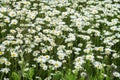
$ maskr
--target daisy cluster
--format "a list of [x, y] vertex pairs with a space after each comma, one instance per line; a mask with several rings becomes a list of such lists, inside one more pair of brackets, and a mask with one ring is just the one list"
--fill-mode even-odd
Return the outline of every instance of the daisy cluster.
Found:
[[24, 73], [28, 71], [31, 67], [35, 69], [34, 79], [43, 78], [41, 79], [52, 80], [52, 77], [49, 77], [56, 73], [56, 71], [61, 71], [65, 73], [67, 69], [71, 69], [73, 73], [78, 72], [79, 77], [83, 76], [87, 78], [91, 75], [100, 75], [104, 78], [108, 77], [113, 80], [120, 79], [120, 22], [120, 0], [0, 0], [0, 76], [5, 80], [9, 80], [12, 72], [16, 72], [24, 78], [25, 77]]

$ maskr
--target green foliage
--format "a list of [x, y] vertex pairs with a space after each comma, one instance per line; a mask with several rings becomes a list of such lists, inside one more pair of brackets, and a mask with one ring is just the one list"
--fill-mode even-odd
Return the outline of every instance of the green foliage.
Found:
[[66, 72], [66, 73], [63, 79], [64, 80], [77, 80], [77, 73], [74, 73], [74, 75], [70, 69]]
[[12, 72], [11, 80], [21, 80], [20, 75], [15, 72]]
[[62, 78], [63, 73], [61, 72], [57, 72], [57, 73], [53, 75], [53, 80], [60, 80], [60, 78]]
[[24, 73], [24, 77], [30, 80], [32, 80], [34, 73], [34, 68], [30, 68], [27, 72]]
[[34, 74], [34, 68], [30, 68], [28, 72], [28, 74], [30, 78], [31, 80]]
[[[79, 0], [21, 0], [0, 0], [0, 80], [8, 80], [4, 78], [12, 80], [46, 80], [50, 75], [51, 80], [118, 80], [120, 79], [120, 34], [120, 18], [119, 14], [120, 10], [119, 6], [120, 2], [119, 0]], [[85, 76], [81, 76], [81, 72], [85, 72], [86, 74]], [[78, 70], [78, 72], [72, 72], [72, 70]], [[117, 76], [114, 73], [115, 72], [119, 73]], [[90, 54], [92, 56], [87, 56]], [[77, 60], [76, 58], [81, 58]], [[30, 66], [35, 66], [33, 67]]]

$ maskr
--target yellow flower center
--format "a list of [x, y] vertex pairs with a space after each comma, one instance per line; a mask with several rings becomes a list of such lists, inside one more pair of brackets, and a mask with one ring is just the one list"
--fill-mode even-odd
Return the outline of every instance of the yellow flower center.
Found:
[[58, 63], [55, 63], [55, 66], [58, 67]]
[[0, 56], [1, 55], [4, 53], [0, 52]]

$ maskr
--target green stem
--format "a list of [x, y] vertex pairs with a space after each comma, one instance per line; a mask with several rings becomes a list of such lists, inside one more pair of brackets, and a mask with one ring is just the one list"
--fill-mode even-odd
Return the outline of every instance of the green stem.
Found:
[[2, 79], [4, 75], [4, 73], [2, 73], [1, 78], [0, 80], [2, 80]]

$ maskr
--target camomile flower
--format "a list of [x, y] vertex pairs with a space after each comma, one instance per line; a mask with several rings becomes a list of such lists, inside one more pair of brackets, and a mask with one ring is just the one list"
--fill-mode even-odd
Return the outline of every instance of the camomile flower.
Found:
[[0, 60], [0, 64], [2, 64], [8, 61], [7, 60], [5, 57], [1, 57]]
[[120, 55], [117, 54], [119, 53], [113, 53], [112, 57], [113, 55], [113, 58], [119, 58], [120, 56]]
[[12, 58], [17, 57], [18, 57], [18, 54], [15, 52], [11, 52], [11, 57], [14, 57]]
[[51, 40], [50, 44], [52, 47], [56, 46], [56, 43], [52, 41]]
[[2, 18], [4, 16], [1, 12], [0, 14], [0, 18]]
[[11, 70], [8, 68], [2, 68], [0, 71], [1, 72], [6, 74]]
[[113, 63], [112, 62], [111, 66], [116, 69], [119, 67]]
[[33, 52], [33, 56], [39, 56], [37, 55], [41, 52], [37, 50]]
[[8, 17], [4, 19], [4, 22], [9, 23], [10, 22], [10, 18]]
[[9, 40], [13, 40], [14, 38], [14, 36], [8, 35], [6, 38]]
[[103, 67], [103, 66], [100, 62], [96, 61], [92, 63], [94, 64], [93, 65], [98, 69], [102, 69]]
[[36, 26], [36, 30], [38, 31], [42, 30], [41, 26]]
[[108, 31], [104, 31], [104, 35], [111, 35], [112, 33]]
[[[85, 73], [89, 71], [86, 66], [90, 63], [93, 67], [93, 71], [105, 69], [106, 72], [106, 66], [112, 67], [112, 71], [108, 72], [107, 75], [113, 75], [109, 77], [112, 78], [117, 77], [114, 79], [120, 78], [120, 73], [116, 71], [119, 67], [119, 63], [115, 61], [120, 58], [119, 51], [120, 33], [119, 18], [120, 20], [119, 9], [120, 9], [119, 0], [62, 0], [8, 0], [1, 0], [0, 9], [0, 32], [1, 30], [0, 39], [0, 72], [9, 73], [8, 75], [3, 75], [2, 79], [4, 80], [5, 77], [9, 77], [11, 80], [11, 74], [14, 70], [12, 67], [15, 59], [15, 64], [17, 61], [19, 65], [16, 65], [15, 70], [17, 70], [21, 65], [24, 66], [23, 71], [31, 72], [28, 70], [32, 67], [35, 69], [34, 72], [39, 71], [40, 68], [45, 72], [50, 72], [48, 75], [41, 74], [34, 74], [33, 79], [35, 77], [41, 75], [43, 80], [51, 80], [54, 75], [56, 76], [58, 70], [62, 70], [66, 71], [69, 66], [75, 73], [80, 71], [79, 75], [84, 78], [92, 75]], [[104, 57], [109, 56], [110, 54], [112, 61], [110, 65], [106, 61], [103, 61]], [[14, 60], [11, 62], [12, 57]], [[104, 72], [101, 74], [103, 77]], [[5, 54], [9, 52], [9, 55]], [[51, 76], [51, 78], [47, 77]], [[9, 68], [6, 67], [11, 67]], [[52, 69], [52, 74], [51, 71]]]
[[5, 52], [1, 52], [0, 50], [0, 55], [3, 55], [4, 53]]
[[46, 47], [45, 49], [44, 47], [41, 51], [43, 52], [41, 53], [46, 53], [47, 51]]
[[7, 45], [11, 44], [10, 43], [10, 41], [6, 40], [7, 41], [3, 41], [2, 44]]
[[38, 43], [42, 41], [42, 39], [38, 37], [36, 37], [35, 40], [36, 43]]
[[69, 47], [73, 46], [73, 43], [70, 42], [66, 45]]
[[113, 72], [113, 76], [120, 78], [120, 73], [117, 72]]
[[12, 29], [9, 31], [13, 34], [16, 33], [16, 30]]
[[33, 15], [30, 15], [30, 17], [32, 20], [35, 19], [36, 15], [35, 14], [31, 14]]
[[33, 29], [28, 29], [28, 32], [33, 34], [34, 33], [37, 31]]
[[102, 47], [95, 47], [95, 50], [99, 51], [103, 51], [104, 48]]
[[73, 51], [71, 50], [67, 50], [64, 52], [68, 55], [72, 54]]
[[89, 40], [91, 38], [88, 36], [83, 36], [81, 37], [85, 40]]
[[73, 49], [77, 52], [81, 51], [81, 48], [78, 48], [74, 47]]
[[101, 56], [97, 56], [98, 59], [103, 59], [103, 57]]
[[110, 48], [106, 48], [105, 50], [105, 54], [110, 54], [112, 50]]
[[82, 50], [86, 53], [90, 53], [91, 49], [89, 48]]
[[80, 63], [81, 64], [85, 63], [85, 62], [83, 57], [77, 57], [75, 60], [76, 63]]
[[79, 43], [78, 46], [81, 47], [84, 45], [81, 43]]
[[11, 19], [11, 24], [15, 25], [19, 22], [15, 19], [13, 19], [12, 21]]
[[39, 56], [37, 59], [37, 62], [40, 63], [44, 63], [48, 60], [43, 56]]
[[11, 62], [7, 61], [6, 60], [5, 65], [10, 66], [11, 64]]
[[22, 3], [26, 5], [30, 5], [31, 4], [30, 1], [22, 1]]
[[58, 55], [58, 58], [61, 60], [63, 60], [65, 56], [61, 54], [62, 55]]
[[0, 9], [0, 13], [1, 12], [3, 13], [7, 11], [7, 8], [3, 7], [1, 7]]
[[62, 66], [62, 63], [59, 61], [55, 61], [53, 64], [55, 68], [58, 68]]
[[48, 46], [47, 49], [48, 51], [52, 51], [53, 49], [53, 47], [52, 46]]
[[94, 60], [94, 56], [92, 55], [86, 55], [86, 60], [89, 60], [93, 62]]
[[15, 36], [18, 38], [23, 38], [23, 34], [19, 33]]
[[68, 38], [66, 38], [65, 42], [68, 42], [75, 41], [76, 38], [74, 34], [73, 33], [69, 33]]
[[11, 11], [11, 13], [10, 11], [8, 15], [11, 17], [15, 17], [16, 16], [16, 12], [15, 11]]
[[87, 73], [86, 72], [82, 72], [80, 75], [83, 77], [86, 77], [87, 75]]
[[61, 50], [65, 49], [65, 46], [64, 45], [59, 45], [58, 49], [57, 47], [58, 52], [64, 52]]
[[110, 29], [114, 31], [117, 30], [117, 26], [114, 26], [110, 27]]
[[48, 55], [43, 56], [48, 60], [49, 58], [50, 60], [50, 56]]
[[49, 60], [48, 61], [49, 64], [54, 64], [55, 62], [55, 60], [51, 59]]
[[4, 33], [8, 30], [4, 29], [0, 32], [3, 33]]
[[98, 13], [97, 9], [93, 9], [92, 12], [92, 14], [97, 14]]
[[46, 66], [45, 64], [42, 68], [44, 69], [42, 70], [47, 70], [48, 68], [47, 64]]
[[24, 70], [25, 72], [29, 71], [29, 68], [25, 68]]
[[99, 31], [95, 31], [95, 36], [100, 36], [100, 32]]
[[[5, 76], [3, 80], [11, 80], [8, 78], [7, 79]], [[8, 0], [8, 2], [9, 2], [9, 1]]]
[[[9, 3], [11, 1], [9, 0], [1, 0], [2, 3]], [[6, 80], [8, 80], [7, 78]]]
[[19, 39], [16, 39], [16, 41], [12, 41], [12, 44], [23, 44], [23, 40]]

